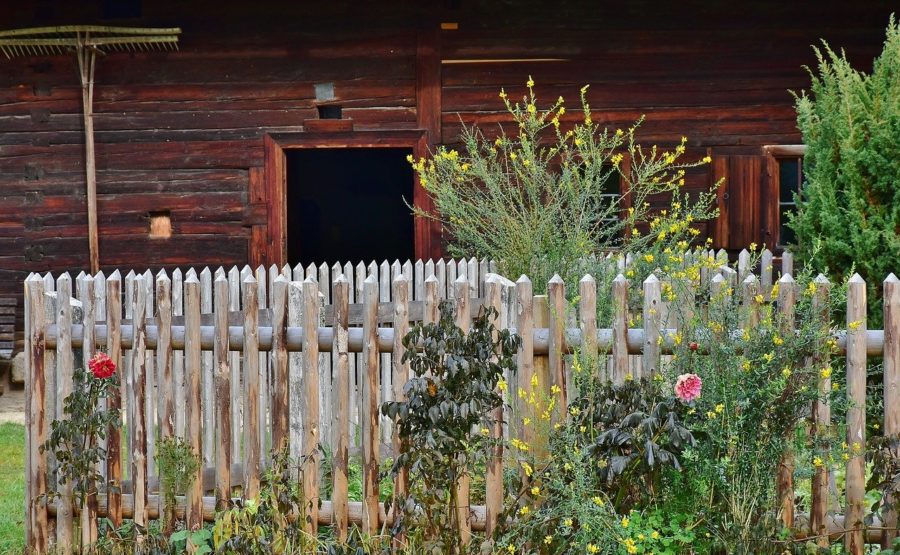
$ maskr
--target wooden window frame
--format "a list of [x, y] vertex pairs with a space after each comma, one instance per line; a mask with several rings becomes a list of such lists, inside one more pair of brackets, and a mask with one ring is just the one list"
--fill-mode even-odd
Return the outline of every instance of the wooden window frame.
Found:
[[[763, 204], [762, 210], [763, 220], [763, 239], [767, 246], [774, 252], [781, 252], [784, 248], [780, 235], [781, 228], [780, 205], [780, 169], [779, 160], [793, 158], [799, 158], [801, 171], [804, 157], [806, 152], [806, 145], [769, 145], [763, 147], [763, 153], [766, 158], [766, 171], [765, 190], [761, 196]], [[798, 183], [798, 191], [802, 184]]]
[[[278, 133], [264, 135], [264, 167], [250, 173], [250, 204], [265, 204], [266, 222], [264, 226], [254, 226], [251, 235], [249, 259], [254, 266], [261, 264], [283, 266], [287, 261], [287, 177], [286, 150], [310, 148], [410, 148], [415, 159], [428, 156], [428, 140], [426, 130], [366, 130], [360, 131]], [[414, 221], [414, 249], [417, 260], [441, 257], [440, 225], [437, 221], [416, 217]], [[413, 206], [429, 212], [434, 211], [433, 202], [420, 183], [418, 175], [414, 171]]]

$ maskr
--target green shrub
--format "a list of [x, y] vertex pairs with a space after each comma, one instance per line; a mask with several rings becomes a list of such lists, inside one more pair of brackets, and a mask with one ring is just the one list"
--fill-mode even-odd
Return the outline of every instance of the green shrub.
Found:
[[[881, 281], [891, 272], [898, 272], [900, 256], [900, 100], [900, 28], [892, 16], [883, 50], [869, 75], [854, 69], [843, 53], [838, 54], [826, 43], [817, 51], [818, 71], [812, 73], [811, 96], [804, 92], [796, 97], [798, 125], [807, 148], [804, 160], [805, 182], [798, 200], [798, 210], [788, 222], [796, 233], [796, 252], [818, 271], [829, 273], [836, 281], [843, 282], [856, 270], [867, 282], [871, 299], [880, 299]], [[880, 314], [879, 303], [869, 303], [877, 319]]]
[[[710, 162], [709, 156], [699, 161], [683, 161], [687, 138], [667, 150], [656, 146], [646, 149], [634, 140], [641, 121], [626, 129], [607, 130], [594, 123], [582, 88], [579, 120], [570, 129], [562, 96], [546, 109], [538, 108], [531, 78], [521, 103], [512, 103], [505, 91], [499, 94], [518, 131], [515, 135], [501, 134], [492, 141], [478, 127], [464, 127], [462, 153], [440, 146], [430, 160], [409, 158], [422, 184], [434, 201], [436, 213], [415, 210], [419, 216], [438, 219], [447, 234], [451, 255], [488, 257], [498, 261], [500, 272], [513, 279], [527, 274], [540, 294], [553, 274], [558, 274], [571, 285], [588, 272], [600, 279], [590, 257], [615, 248], [627, 252], [641, 252], [651, 243], [684, 244], [699, 233], [690, 224], [714, 217], [712, 192], [704, 192], [692, 200], [682, 191], [687, 170]], [[671, 199], [670, 209], [658, 211], [648, 201], [657, 194]], [[621, 178], [628, 189], [623, 196], [610, 195], [610, 180], [617, 190]]]

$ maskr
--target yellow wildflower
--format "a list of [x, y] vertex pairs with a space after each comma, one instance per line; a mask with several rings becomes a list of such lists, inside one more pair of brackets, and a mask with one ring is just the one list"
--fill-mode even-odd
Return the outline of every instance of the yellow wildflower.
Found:
[[504, 379], [500, 379], [497, 384], [498, 389], [502, 392], [506, 391], [508, 387], [508, 383]]
[[827, 367], [822, 368], [820, 372], [820, 375], [822, 379], [829, 379], [832, 373], [832, 370], [830, 366], [825, 366]]
[[600, 550], [601, 549], [592, 543], [588, 543], [586, 547], [588, 552], [588, 553], [593, 554], [599, 553]]
[[596, 505], [602, 508], [605, 504], [603, 500], [600, 496], [595, 496], [592, 498], [592, 502]]
[[521, 516], [525, 516], [526, 515], [530, 512], [530, 509], [527, 505], [522, 507], [518, 511]]
[[533, 88], [535, 84], [535, 83], [530, 75], [529, 78], [527, 82], [526, 81], [526, 86], [529, 88]]
[[850, 331], [854, 331], [858, 330], [861, 324], [861, 320], [858, 320], [851, 322], [848, 325], [849, 330], [850, 328]]
[[552, 543], [553, 539], [553, 537], [549, 535], [546, 535], [543, 541], [546, 545], [550, 545]]
[[654, 256], [651, 254], [648, 254], [644, 255], [644, 260], [649, 263], [652, 263], [654, 260]]
[[715, 408], [715, 412], [720, 414], [724, 412], [725, 408], [724, 404], [717, 404]]
[[628, 527], [630, 523], [630, 519], [627, 517], [623, 517], [621, 520], [621, 524], [623, 528], [627, 528]]

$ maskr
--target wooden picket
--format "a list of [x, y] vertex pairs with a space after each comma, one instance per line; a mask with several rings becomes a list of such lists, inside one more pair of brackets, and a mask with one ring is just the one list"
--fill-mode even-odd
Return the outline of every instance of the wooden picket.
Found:
[[[757, 258], [741, 254], [738, 270], [704, 267], [694, 283], [684, 283], [688, 296], [665, 298], [666, 282], [653, 275], [646, 279], [637, 313], [630, 309], [624, 272], [605, 285], [614, 307], [610, 329], [597, 327], [598, 282], [590, 275], [571, 285], [555, 275], [547, 285], [547, 296], [535, 296], [528, 276], [514, 283], [493, 273], [493, 262], [477, 259], [261, 268], [182, 270], [88, 276], [69, 277], [31, 274], [26, 281], [27, 403], [27, 545], [43, 554], [54, 544], [64, 551], [76, 546], [75, 525], [79, 521], [82, 543], [97, 541], [97, 517], [107, 517], [117, 526], [127, 517], [144, 526], [163, 512], [154, 448], [157, 437], [183, 436], [202, 462], [178, 510], [192, 528], [212, 519], [237, 494], [256, 497], [271, 447], [287, 447], [302, 474], [305, 526], [312, 533], [319, 524], [332, 525], [340, 538], [355, 524], [371, 535], [392, 519], [399, 507], [379, 504], [380, 457], [403, 450], [395, 425], [379, 413], [382, 402], [401, 399], [410, 368], [402, 362], [402, 338], [413, 322], [437, 322], [439, 300], [450, 299], [456, 310], [456, 324], [465, 330], [483, 305], [496, 308], [498, 329], [509, 328], [522, 336], [515, 375], [508, 376], [510, 407], [492, 412], [492, 437], [516, 436], [540, 449], [540, 440], [524, 422], [538, 417], [515, 393], [530, 394], [534, 375], [542, 388], [560, 387], [558, 419], [563, 417], [571, 388], [571, 356], [576, 350], [584, 360], [608, 356], [611, 380], [654, 375], [671, 351], [680, 318], [697, 310], [694, 287], [707, 283], [713, 299], [733, 295], [740, 300], [742, 324], [750, 328], [761, 321], [759, 297], [775, 296], [771, 252]], [[846, 549], [852, 553], [863, 553], [865, 394], [867, 355], [884, 355], [885, 433], [900, 433], [900, 282], [893, 274], [884, 281], [885, 330], [867, 330], [865, 284], [858, 275], [849, 280], [846, 332], [837, 333], [838, 348], [847, 354], [847, 386], [852, 402], [847, 415]], [[111, 408], [123, 407], [122, 425], [109, 429], [99, 497], [77, 508], [67, 487], [52, 507], [37, 501], [58, 480], [52, 454], [40, 451], [52, 419], [62, 417], [65, 398], [71, 392], [74, 364], [85, 364], [97, 349], [103, 349], [121, 369], [121, 387], [107, 400]], [[471, 483], [466, 475], [458, 486], [456, 519], [462, 541], [469, 542], [474, 531], [494, 529], [503, 502], [503, 453], [498, 446], [491, 455], [486, 476], [485, 506], [469, 506]], [[837, 521], [828, 516], [828, 472], [817, 466], [813, 479], [809, 531], [825, 547]], [[786, 270], [777, 279], [777, 305], [785, 334], [791, 333], [798, 288]], [[793, 455], [788, 454], [777, 472], [784, 524], [793, 526]], [[812, 431], [818, 448], [827, 447], [832, 421], [827, 402], [812, 406]], [[363, 471], [362, 501], [348, 500], [348, 472], [351, 457], [359, 457]], [[321, 444], [330, 455], [332, 498], [320, 500]], [[825, 307], [831, 286], [822, 275], [814, 281], [813, 304]], [[706, 250], [685, 254], [690, 261], [720, 256]], [[408, 487], [406, 474], [400, 474], [393, 491], [401, 496]], [[565, 301], [568, 286], [578, 287], [576, 308]], [[628, 271], [627, 259], [608, 257], [608, 264]], [[818, 387], [824, 393], [832, 387], [830, 375], [823, 374]], [[827, 357], [804, 362], [818, 369], [828, 364]], [[884, 526], [895, 526], [896, 514], [888, 514]]]

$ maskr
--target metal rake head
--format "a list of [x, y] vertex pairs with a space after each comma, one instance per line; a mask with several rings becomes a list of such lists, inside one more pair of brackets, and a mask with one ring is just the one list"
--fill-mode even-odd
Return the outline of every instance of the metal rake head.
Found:
[[114, 52], [177, 50], [178, 36], [181, 32], [180, 28], [139, 28], [81, 25], [43, 27], [0, 31], [0, 50], [9, 58], [20, 56], [57, 55], [66, 53], [78, 48], [91, 48], [101, 53]]

